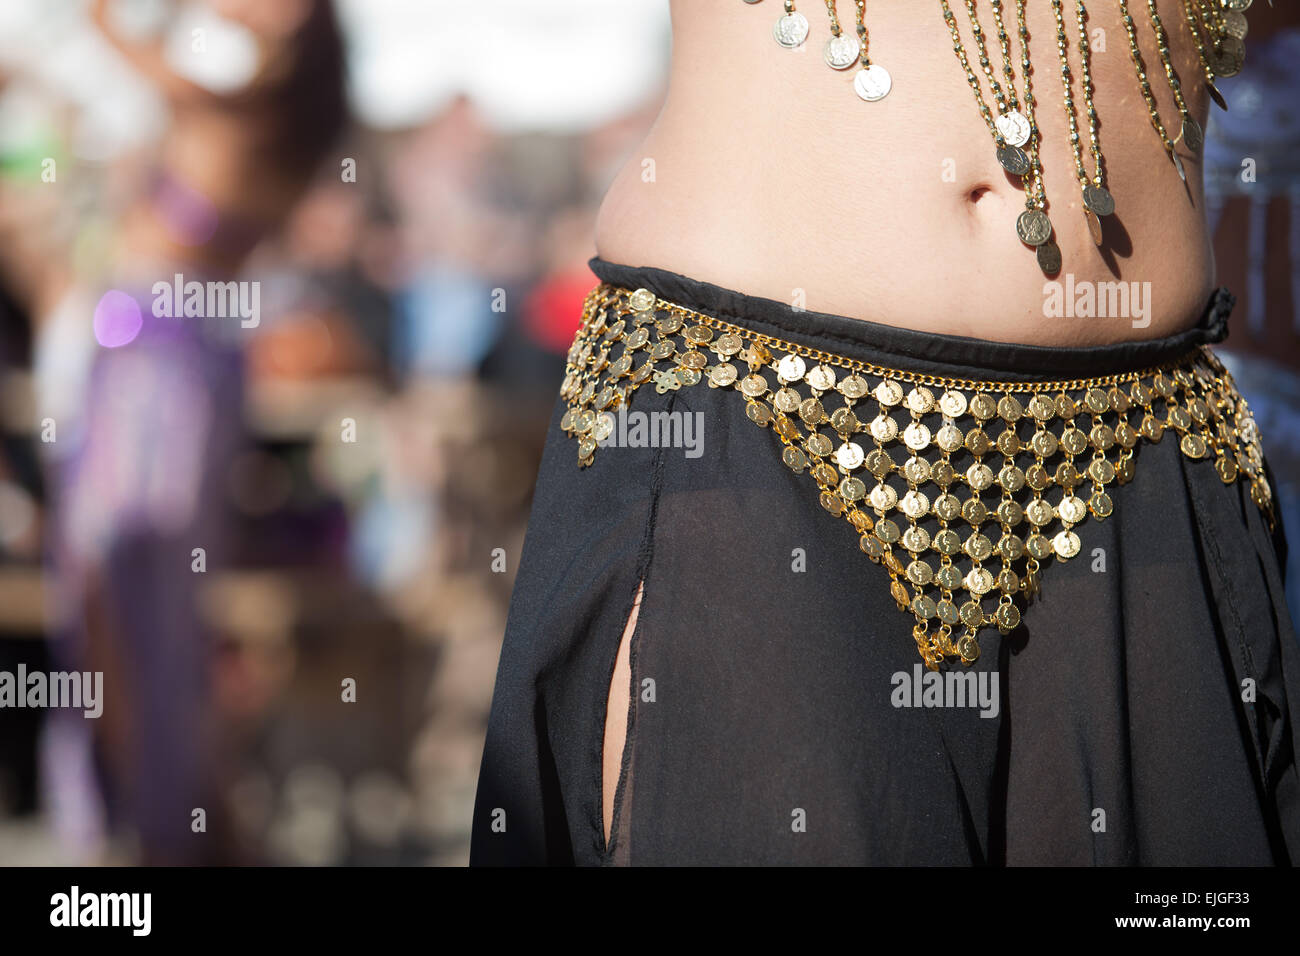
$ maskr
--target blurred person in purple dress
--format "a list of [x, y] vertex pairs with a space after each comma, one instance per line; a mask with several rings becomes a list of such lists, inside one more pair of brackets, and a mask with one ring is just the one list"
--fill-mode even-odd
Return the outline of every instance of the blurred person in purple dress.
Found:
[[[105, 717], [94, 726], [56, 710], [47, 728], [46, 775], [56, 826], [83, 845], [120, 832], [135, 837], [144, 863], [185, 864], [239, 859], [227, 837], [214, 774], [214, 736], [209, 705], [211, 652], [197, 603], [204, 574], [221, 569], [225, 467], [242, 440], [242, 350], [253, 330], [252, 313], [211, 315], [212, 297], [196, 316], [163, 288], [178, 283], [224, 284], [240, 281], [241, 306], [256, 303], [257, 277], [243, 274], [246, 258], [262, 240], [278, 231], [345, 123], [344, 50], [329, 0], [210, 0], [212, 13], [252, 35], [259, 53], [256, 73], [239, 89], [220, 93], [183, 77], [166, 55], [163, 40], [139, 41], [118, 31], [113, 3], [94, 0], [90, 11], [108, 41], [165, 96], [172, 115], [157, 155], [115, 231], [114, 258], [101, 282], [69, 283], [41, 327], [37, 352], [38, 407], [58, 428], [50, 463], [54, 517], [49, 549], [56, 578], [50, 603], [60, 666], [104, 671]], [[206, 835], [192, 826], [199, 808], [206, 813]], [[102, 792], [104, 821], [99, 820], [94, 781]]]

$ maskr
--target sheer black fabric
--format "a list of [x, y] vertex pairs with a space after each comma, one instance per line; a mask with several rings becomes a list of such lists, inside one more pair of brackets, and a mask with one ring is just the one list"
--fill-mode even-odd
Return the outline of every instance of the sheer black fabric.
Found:
[[[782, 465], [777, 437], [747, 420], [738, 395], [702, 385], [661, 394], [644, 387], [631, 400], [634, 410], [702, 412], [703, 455], [689, 458], [683, 448], [607, 448], [584, 470], [555, 409], [506, 631], [477, 794], [472, 864], [1286, 864], [1300, 856], [1300, 789], [1290, 705], [1300, 699], [1300, 659], [1278, 572], [1283, 532], [1270, 530], [1242, 481], [1225, 486], [1209, 461], [1187, 459], [1171, 439], [1139, 446], [1134, 480], [1114, 490], [1114, 515], [1079, 526], [1083, 555], [1044, 569], [1042, 589], [1013, 633], [981, 632], [982, 655], [970, 669], [997, 693], [985, 707], [899, 707], [899, 686], [920, 672], [911, 619], [890, 598], [887, 570], [862, 554], [852, 527], [824, 512], [808, 479]], [[787, 308], [659, 270], [591, 262], [601, 279], [820, 349], [884, 365], [958, 377], [1046, 380], [1147, 367], [1223, 336], [1232, 296], [1217, 293], [1197, 327], [1174, 338], [1094, 348], [1038, 348], [931, 335]], [[609, 846], [602, 823], [602, 744], [611, 676], [626, 621], [640, 582], [645, 592], [632, 642], [629, 724]]]

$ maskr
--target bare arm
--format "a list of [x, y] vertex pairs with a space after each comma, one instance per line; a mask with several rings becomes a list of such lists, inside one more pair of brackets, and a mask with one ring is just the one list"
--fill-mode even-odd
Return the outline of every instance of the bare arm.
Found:
[[116, 29], [108, 12], [111, 0], [92, 0], [90, 11], [92, 19], [103, 35], [134, 67], [158, 87], [173, 104], [186, 103], [217, 102], [223, 99], [220, 95], [188, 80], [176, 73], [166, 61], [161, 42], [140, 43], [126, 38]]

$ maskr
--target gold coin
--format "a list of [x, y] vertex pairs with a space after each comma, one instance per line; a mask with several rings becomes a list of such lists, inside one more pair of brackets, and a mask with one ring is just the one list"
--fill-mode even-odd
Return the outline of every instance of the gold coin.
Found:
[[1186, 434], [1181, 441], [1181, 448], [1184, 454], [1193, 459], [1198, 459], [1204, 456], [1207, 450], [1207, 444], [1205, 440], [1202, 436], [1194, 434]]
[[1068, 559], [1078, 555], [1080, 548], [1080, 539], [1075, 532], [1067, 530], [1058, 533], [1053, 540], [1053, 548], [1059, 557]]
[[972, 415], [979, 420], [985, 420], [993, 417], [997, 409], [997, 403], [992, 396], [986, 393], [979, 393], [970, 401], [970, 410]]
[[824, 408], [819, 400], [811, 398], [806, 400], [800, 405], [799, 414], [804, 421], [810, 425], [815, 425], [820, 424], [825, 417]]
[[939, 401], [940, 408], [944, 415], [954, 418], [964, 414], [968, 406], [967, 398], [959, 391], [949, 390], [944, 392]]
[[871, 491], [871, 505], [882, 513], [891, 509], [899, 502], [897, 492], [889, 484], [879, 483]]
[[959, 619], [958, 609], [950, 600], [942, 599], [937, 604], [937, 616], [942, 622], [951, 626], [956, 624]]
[[994, 582], [993, 575], [987, 569], [980, 567], [971, 569], [965, 580], [966, 587], [972, 594], [983, 595], [992, 589]]
[[629, 305], [634, 312], [641, 312], [650, 310], [654, 305], [656, 300], [654, 294], [649, 290], [644, 288], [640, 288], [631, 293], [629, 300]]
[[1054, 554], [1053, 542], [1040, 533], [1034, 533], [1025, 541], [1026, 549], [1033, 558], [1041, 561]]
[[965, 501], [962, 506], [962, 515], [965, 521], [973, 526], [977, 527], [987, 520], [988, 514], [987, 506], [976, 498], [972, 498]]
[[1048, 459], [1055, 455], [1059, 444], [1054, 434], [1046, 430], [1039, 430], [1034, 435], [1030, 443], [1031, 447], [1037, 456], [1043, 459]]
[[870, 557], [874, 561], [878, 561], [885, 552], [885, 548], [879, 539], [872, 533], [866, 533], [861, 536], [860, 541], [860, 549]]
[[1098, 216], [1092, 210], [1085, 207], [1084, 214], [1090, 234], [1095, 245], [1100, 246], [1103, 244], [1103, 231], [1101, 222]]
[[902, 541], [904, 548], [910, 552], [917, 553], [925, 551], [929, 546], [931, 538], [928, 532], [921, 527], [913, 525], [903, 532]]
[[1044, 490], [1051, 485], [1052, 479], [1046, 468], [1040, 463], [1036, 462], [1025, 471], [1026, 483], [1033, 491], [1040, 491]]
[[840, 382], [838, 386], [838, 391], [847, 398], [852, 399], [857, 399], [867, 394], [869, 389], [867, 381], [856, 373], [854, 373]]
[[915, 387], [907, 394], [907, 407], [915, 414], [925, 414], [933, 409], [935, 402], [933, 392], [925, 387]]
[[1036, 247], [1036, 258], [1041, 271], [1048, 276], [1057, 275], [1061, 270], [1063, 262], [1061, 250], [1054, 241], [1049, 240]]
[[801, 473], [808, 465], [807, 457], [800, 449], [792, 447], [786, 447], [782, 453], [783, 462], [792, 470], [797, 473]]
[[1030, 502], [1025, 509], [1026, 515], [1031, 524], [1041, 527], [1049, 523], [1053, 517], [1053, 510], [1051, 506], [1045, 499], [1037, 498]]
[[997, 542], [997, 553], [1010, 561], [1014, 561], [1024, 553], [1024, 543], [1019, 535], [1002, 535]]
[[830, 420], [831, 425], [836, 431], [846, 435], [857, 431], [861, 428], [861, 424], [851, 408], [847, 406], [841, 406], [831, 413]]
[[903, 440], [906, 446], [915, 451], [921, 451], [930, 445], [931, 436], [928, 427], [921, 423], [914, 421], [905, 428]]
[[833, 515], [838, 516], [842, 513], [845, 507], [845, 503], [838, 495], [828, 492], [822, 492], [820, 496], [820, 502], [823, 508]]
[[909, 580], [914, 584], [918, 586], [924, 586], [929, 584], [933, 579], [933, 569], [927, 562], [920, 560], [914, 560], [908, 565], [906, 573]]
[[737, 335], [733, 333], [726, 333], [720, 337], [714, 346], [715, 350], [723, 356], [731, 356], [737, 354], [743, 347], [743, 340]]
[[884, 443], [892, 441], [898, 435], [898, 424], [888, 415], [883, 413], [871, 421], [870, 432], [877, 441]]
[[937, 609], [934, 600], [928, 596], [924, 595], [919, 595], [912, 603], [912, 610], [917, 617], [923, 619], [929, 619], [935, 616]]
[[1061, 463], [1058, 467], [1055, 474], [1055, 480], [1057, 484], [1069, 490], [1079, 481], [1079, 472], [1072, 462], [1067, 461]]
[[966, 542], [964, 549], [966, 554], [976, 561], [982, 561], [989, 557], [992, 551], [992, 544], [987, 537], [979, 532], [974, 532]]
[[867, 453], [865, 464], [867, 470], [878, 478], [882, 478], [894, 470], [895, 465], [888, 453], [882, 449], [876, 448]]
[[903, 472], [908, 481], [914, 484], [920, 484], [930, 479], [932, 470], [930, 465], [925, 459], [913, 456], [903, 465]]
[[811, 387], [820, 391], [830, 390], [834, 387], [836, 378], [835, 372], [830, 367], [820, 363], [807, 373], [805, 379]]
[[997, 513], [999, 522], [1005, 527], [1013, 527], [1021, 522], [1024, 517], [1024, 509], [1020, 504], [1010, 499], [1006, 499], [998, 504]]
[[936, 516], [945, 521], [951, 521], [960, 514], [960, 501], [952, 494], [944, 493], [934, 500], [934, 509]]
[[715, 386], [722, 387], [730, 385], [736, 381], [738, 376], [737, 368], [729, 363], [725, 363], [713, 367], [710, 371], [710, 383]]
[[977, 457], [982, 455], [988, 451], [991, 445], [990, 439], [985, 431], [981, 428], [977, 426], [970, 431], [966, 436], [965, 445], [968, 450]]
[[1103, 485], [1111, 482], [1116, 476], [1116, 468], [1106, 459], [1094, 459], [1089, 465], [1087, 469], [1088, 475], [1096, 482]]
[[883, 519], [876, 523], [875, 532], [876, 536], [883, 542], [887, 544], [892, 544], [898, 541], [900, 537], [900, 532], [896, 523], [889, 519]]
[[1229, 484], [1235, 480], [1239, 472], [1238, 467], [1234, 461], [1225, 455], [1217, 457], [1215, 466], [1217, 472], [1224, 483]]
[[880, 404], [887, 407], [891, 407], [900, 403], [903, 398], [903, 391], [900, 385], [891, 379], [885, 379], [880, 382], [875, 390], [875, 397]]
[[1074, 524], [1082, 520], [1086, 514], [1086, 504], [1079, 498], [1071, 494], [1063, 498], [1057, 509], [1060, 517], [1064, 521]]
[[933, 545], [936, 551], [942, 554], [954, 555], [961, 550], [961, 539], [952, 529], [943, 529], [934, 536]]
[[807, 443], [808, 449], [814, 456], [823, 457], [832, 453], [833, 448], [833, 444], [829, 438], [817, 432], [813, 432], [809, 437]]
[[943, 451], [953, 452], [963, 444], [963, 435], [960, 429], [952, 423], [947, 423], [940, 428], [935, 438], [936, 443]]
[[792, 382], [802, 379], [806, 370], [806, 363], [798, 354], [788, 354], [779, 361], [777, 368], [778, 377], [783, 381]]
[[910, 518], [917, 519], [927, 514], [930, 508], [930, 501], [924, 493], [916, 489], [910, 489], [902, 498], [899, 505], [900, 510]]
[[1036, 420], [1044, 422], [1050, 419], [1055, 413], [1056, 405], [1049, 396], [1036, 393], [1029, 402], [1029, 412]]
[[862, 500], [866, 494], [866, 488], [864, 483], [859, 479], [855, 477], [849, 477], [844, 479], [840, 482], [838, 490], [840, 495], [847, 501], [854, 502]]
[[966, 473], [966, 479], [969, 486], [978, 491], [984, 491], [993, 484], [993, 474], [990, 468], [982, 463], [977, 463], [970, 466]]

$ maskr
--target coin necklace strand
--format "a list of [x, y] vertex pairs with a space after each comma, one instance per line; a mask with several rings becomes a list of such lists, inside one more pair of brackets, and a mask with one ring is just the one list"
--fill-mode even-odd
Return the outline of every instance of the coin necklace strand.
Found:
[[1212, 51], [1209, 55], [1208, 69], [1217, 76], [1230, 77], [1238, 74], [1244, 63], [1245, 53], [1244, 38], [1248, 29], [1244, 13], [1251, 5], [1252, 0], [1224, 0], [1220, 3], [1213, 0], [1198, 0], [1199, 15], [1207, 36], [1212, 37]]
[[[875, 102], [887, 96], [892, 87], [892, 78], [884, 67], [871, 62], [869, 54], [869, 36], [865, 21], [865, 0], [855, 0], [856, 12], [856, 37], [845, 33], [839, 20], [836, 0], [825, 0], [832, 34], [823, 49], [823, 59], [834, 70], [845, 70], [857, 63], [862, 67], [854, 79], [854, 90], [864, 101]], [[793, 0], [785, 0], [785, 12], [774, 25], [774, 38], [779, 45], [792, 50], [803, 44], [808, 34], [808, 20], [796, 11]], [[745, 0], [753, 4], [759, 0]]]
[[[1031, 110], [1029, 118], [1030, 134], [1025, 144], [1030, 146], [1030, 152], [1008, 140], [995, 120], [982, 92], [978, 77], [971, 68], [968, 55], [960, 36], [955, 16], [946, 0], [938, 0], [953, 40], [954, 53], [965, 72], [980, 111], [994, 140], [998, 163], [1010, 173], [1021, 177], [1026, 191], [1026, 210], [1017, 218], [1016, 231], [1021, 241], [1036, 249], [1050, 242], [1053, 228], [1045, 209], [1046, 203], [1041, 166], [1037, 160], [1037, 131], [1032, 116], [1032, 97], [1026, 96], [1026, 109]], [[981, 61], [1003, 115], [1008, 111], [1006, 98], [993, 76], [973, 0], [966, 0], [966, 6]], [[1027, 51], [1024, 55], [1026, 90], [1029, 80]], [[1023, 28], [1023, 0], [1017, 0], [1017, 8]], [[1048, 249], [1046, 266], [1053, 263]], [[1008, 61], [1006, 69], [1013, 69]]]
[[[1025, 20], [1025, 0], [1016, 0], [1017, 29], [1021, 51], [1021, 74], [1023, 78], [1025, 112], [1031, 135], [1025, 147], [1030, 157], [1032, 186], [1027, 192], [1026, 212], [1021, 219], [1036, 210], [1046, 219], [1046, 197], [1039, 145], [1040, 135], [1035, 116], [1036, 99], [1033, 92], [1032, 78], [1033, 73], [1029, 57], [1029, 35]], [[1048, 239], [1035, 247], [1038, 264], [1045, 274], [1054, 275], [1060, 271], [1061, 255], [1058, 245], [1051, 239], [1052, 228], [1048, 219], [1047, 228]], [[994, 0], [993, 12], [1004, 54], [1004, 70], [1008, 73], [1012, 104], [1015, 105], [1014, 70], [1010, 56], [1010, 49], [1001, 13], [1001, 0]]]
[[1203, 133], [1199, 124], [1190, 114], [1182, 92], [1181, 83], [1172, 63], [1168, 42], [1168, 37], [1156, 7], [1156, 0], [1147, 0], [1150, 21], [1156, 37], [1160, 60], [1181, 117], [1181, 128], [1179, 137], [1191, 152], [1198, 153], [1203, 143]]
[[836, 70], [845, 70], [858, 61], [862, 45], [861, 39], [844, 33], [839, 22], [836, 6], [836, 0], [826, 0], [832, 35], [825, 45], [823, 57], [827, 65]]
[[1127, 0], [1118, 0], [1123, 22], [1129, 39], [1131, 57], [1134, 64], [1144, 100], [1145, 100], [1152, 125], [1162, 142], [1169, 157], [1181, 179], [1186, 183], [1187, 175], [1182, 163], [1159, 115], [1159, 110], [1152, 92], [1145, 65], [1139, 47], [1133, 18], [1128, 9]]
[[869, 56], [869, 37], [865, 22], [865, 0], [855, 0], [857, 12], [857, 22], [856, 27], [861, 46], [860, 63], [862, 68], [854, 77], [854, 88], [859, 97], [865, 101], [874, 102], [883, 99], [892, 90], [892, 76], [883, 66], [871, 62]]
[[[1215, 104], [1226, 111], [1228, 106], [1214, 83], [1215, 73], [1211, 64], [1210, 54], [1207, 49], [1207, 41], [1210, 36], [1210, 24], [1202, 25], [1200, 8], [1205, 0], [1184, 0], [1184, 16], [1197, 51], [1204, 75], [1206, 88]], [[1245, 18], [1236, 13], [1244, 24]]]
[[1081, 84], [1094, 166], [1094, 176], [1090, 179], [1086, 171], [1072, 88], [1072, 78], [1068, 55], [1069, 42], [1065, 26], [1062, 0], [1051, 0], [1057, 27], [1057, 43], [1060, 60], [1065, 111], [1068, 121], [1076, 174], [1082, 193], [1083, 211], [1095, 244], [1101, 246], [1103, 239], [1100, 217], [1112, 215], [1116, 207], [1113, 198], [1104, 185], [1104, 161], [1101, 153], [1096, 110], [1094, 105], [1090, 50], [1086, 26], [1087, 12], [1082, 0], [1076, 0], [1075, 11], [1079, 34], [1078, 48], [1081, 62]]

